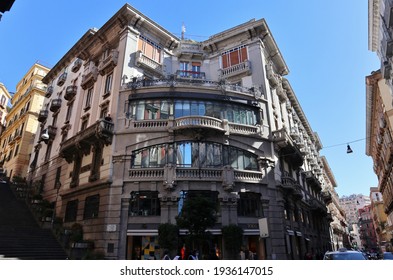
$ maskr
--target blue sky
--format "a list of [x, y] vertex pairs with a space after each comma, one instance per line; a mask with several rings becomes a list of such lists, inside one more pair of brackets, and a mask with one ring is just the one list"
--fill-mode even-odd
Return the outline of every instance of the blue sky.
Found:
[[[334, 174], [338, 186], [336, 190], [340, 196], [360, 193], [368, 195], [370, 187], [377, 187], [377, 178], [373, 171], [372, 159], [365, 155], [365, 137], [366, 95], [365, 77], [375, 70], [379, 69], [379, 61], [376, 54], [368, 50], [368, 0], [334, 0], [326, 1], [304, 0], [279, 0], [209, 1], [201, 0], [194, 2], [171, 0], [160, 1], [130, 0], [128, 3], [169, 31], [180, 37], [182, 22], [186, 27], [185, 37], [200, 41], [205, 40], [210, 36], [254, 18], [258, 19], [265, 18], [290, 71], [288, 78], [313, 130], [317, 132], [324, 147], [320, 153], [325, 155]], [[12, 92], [16, 90], [16, 85], [29, 68], [37, 61], [49, 67], [53, 66], [89, 28], [100, 27], [127, 2], [116, 0], [55, 0], [24, 1], [16, 0], [10, 11], [5, 13], [0, 22], [0, 81]], [[354, 153], [346, 154], [346, 143], [351, 145]]]

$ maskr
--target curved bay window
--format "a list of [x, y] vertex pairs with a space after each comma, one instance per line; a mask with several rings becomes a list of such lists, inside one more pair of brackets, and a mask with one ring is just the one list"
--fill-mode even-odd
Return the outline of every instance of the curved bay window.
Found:
[[160, 209], [160, 202], [158, 196], [158, 191], [139, 191], [137, 192], [131, 192], [131, 195], [129, 207], [129, 216], [158, 216], [161, 214]]
[[[233, 104], [214, 101], [188, 100], [139, 100], [137, 101], [133, 101], [129, 103], [127, 115], [137, 120], [149, 120], [168, 119], [170, 115], [174, 115], [175, 118], [190, 116], [200, 116], [213, 117], [219, 119], [226, 119], [232, 123], [248, 125], [254, 125], [258, 122], [256, 109], [249, 106], [238, 104]], [[172, 106], [174, 109], [171, 110]]]
[[138, 150], [133, 153], [131, 164], [131, 168], [147, 168], [162, 167], [166, 164], [175, 164], [179, 167], [206, 168], [220, 168], [228, 165], [237, 170], [249, 170], [258, 171], [257, 156], [247, 151], [234, 147], [211, 142], [180, 142], [172, 144], [165, 144], [152, 146]]
[[262, 196], [258, 193], [248, 192], [240, 192], [240, 198], [237, 205], [237, 210], [238, 216], [253, 217], [262, 217], [263, 215], [260, 196]]

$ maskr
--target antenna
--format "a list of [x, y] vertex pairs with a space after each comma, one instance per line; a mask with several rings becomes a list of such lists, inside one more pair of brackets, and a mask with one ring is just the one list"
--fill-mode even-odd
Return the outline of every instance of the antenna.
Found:
[[182, 23], [181, 34], [181, 40], [184, 40], [184, 33], [186, 32], [186, 28], [185, 27], [184, 22]]

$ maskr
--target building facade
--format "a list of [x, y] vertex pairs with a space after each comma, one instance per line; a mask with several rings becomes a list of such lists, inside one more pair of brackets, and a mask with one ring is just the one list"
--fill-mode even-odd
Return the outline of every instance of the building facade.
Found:
[[6, 115], [7, 115], [10, 108], [9, 104], [10, 104], [11, 99], [11, 95], [7, 89], [4, 84], [0, 83], [0, 137], [5, 130], [6, 126]]
[[373, 223], [376, 233], [376, 237], [379, 250], [384, 251], [391, 251], [392, 249], [391, 243], [392, 235], [389, 229], [391, 226], [388, 221], [383, 202], [383, 198], [377, 187], [370, 188], [371, 209]]
[[359, 230], [362, 246], [363, 249], [370, 252], [377, 252], [379, 251], [376, 232], [373, 221], [373, 214], [372, 210], [371, 205], [367, 205], [359, 209], [359, 220], [358, 224], [360, 230]]
[[[222, 252], [221, 258], [227, 258], [221, 232], [223, 226], [235, 224], [243, 229], [245, 247], [260, 259], [302, 259], [307, 252], [321, 253], [331, 249], [329, 230], [330, 217], [322, 194], [323, 166], [319, 153], [322, 145], [316, 133], [312, 130], [289, 82], [285, 77], [288, 69], [264, 19], [253, 20], [211, 36], [207, 41], [199, 42], [178, 38], [126, 3], [101, 29], [91, 29], [69, 50], [43, 80], [48, 86], [42, 114], [40, 130], [35, 139], [35, 152], [31, 159], [30, 182], [42, 184], [44, 197], [54, 203], [57, 216], [62, 219], [64, 228], [70, 228], [77, 222], [83, 229], [83, 239], [94, 241], [94, 248], [104, 254], [107, 259], [139, 259], [160, 258], [157, 235], [159, 224], [175, 223], [185, 201], [199, 195], [212, 200], [217, 207], [217, 223], [210, 229], [210, 245]], [[184, 238], [188, 230], [180, 229], [180, 239]], [[261, 222], [265, 224], [262, 235]]]
[[393, 0], [369, 0], [369, 50], [376, 53], [381, 62], [381, 67], [379, 71], [375, 71], [366, 77], [366, 100], [367, 116], [366, 120], [367, 128], [366, 154], [372, 157], [374, 164], [374, 171], [378, 178], [378, 189], [382, 193], [385, 212], [387, 215], [388, 230], [389, 234], [393, 234], [393, 196], [392, 161], [393, 157], [392, 142], [392, 89], [393, 37]]
[[2, 163], [3, 169], [7, 177], [11, 179], [14, 176], [25, 178], [27, 175], [29, 162], [35, 134], [39, 125], [37, 118], [43, 103], [46, 86], [41, 79], [48, 73], [49, 69], [41, 64], [35, 63], [27, 72], [17, 85], [16, 90], [11, 100], [11, 108], [6, 117], [6, 126], [0, 138], [1, 151], [0, 162]]
[[322, 156], [321, 158], [323, 165], [324, 172], [323, 173], [323, 185], [322, 196], [326, 203], [328, 208], [328, 215], [330, 219], [330, 233], [332, 250], [337, 250], [341, 248], [345, 247], [348, 236], [349, 229], [344, 210], [342, 209], [339, 201], [339, 197], [335, 189], [337, 185], [334, 175], [327, 161], [326, 157]]
[[6, 123], [6, 118], [5, 118], [8, 113], [8, 106], [11, 100], [11, 95], [7, 89], [4, 84], [0, 83], [0, 121], [1, 129], [0, 134], [4, 131]]

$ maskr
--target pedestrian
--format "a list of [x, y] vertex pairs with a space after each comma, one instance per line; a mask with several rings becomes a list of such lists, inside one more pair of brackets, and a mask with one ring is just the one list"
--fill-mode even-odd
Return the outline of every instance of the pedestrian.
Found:
[[198, 260], [198, 252], [195, 250], [193, 250], [191, 254], [190, 254], [188, 259], [191, 260]]
[[173, 259], [174, 260], [182, 260], [181, 254], [180, 250], [179, 250], [176, 255]]
[[106, 115], [104, 119], [107, 121], [112, 121], [112, 119], [109, 113], [108, 112], [107, 117]]
[[164, 255], [162, 259], [163, 260], [171, 260], [171, 258], [169, 256], [169, 251], [167, 250], [164, 251]]

